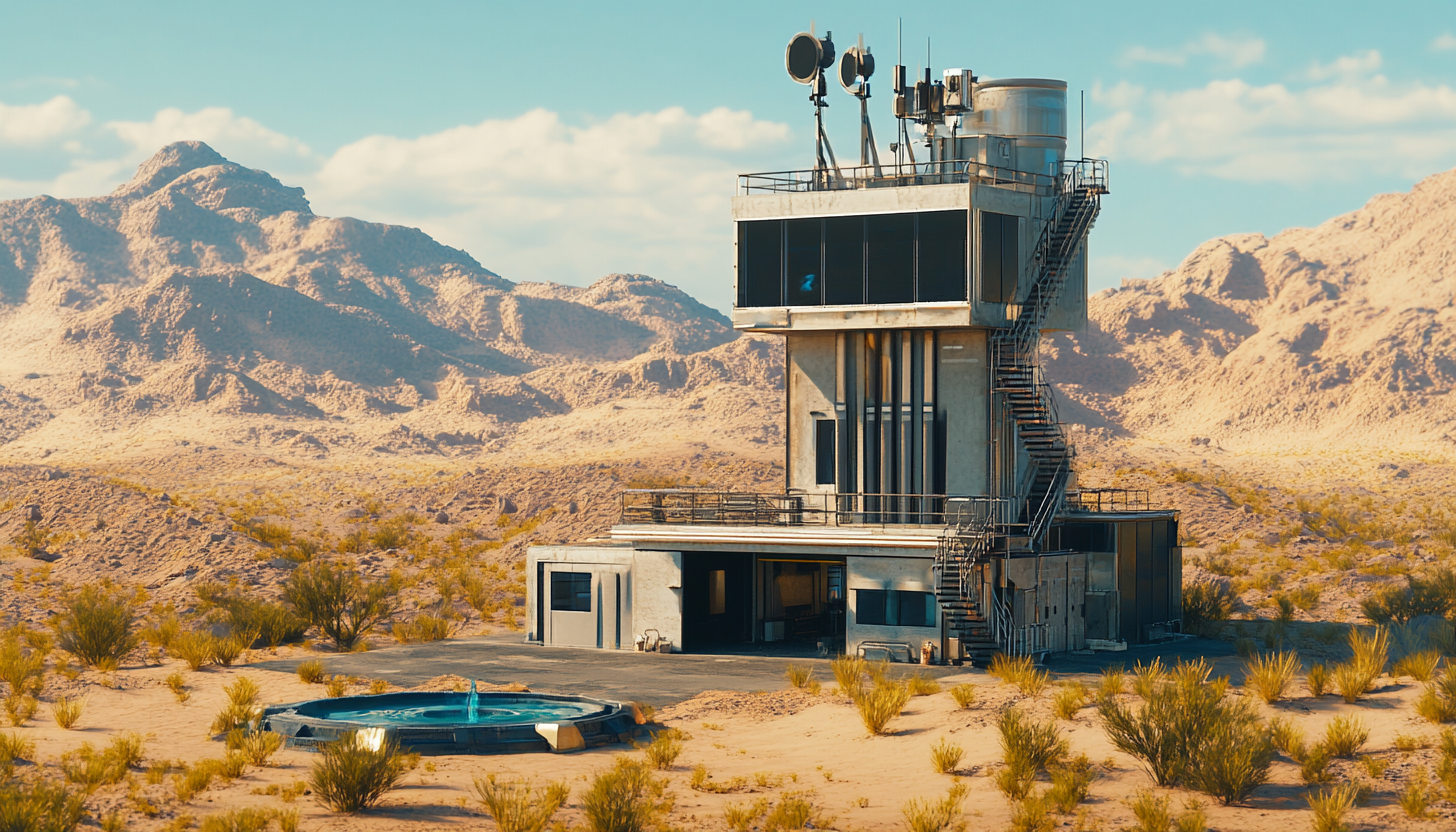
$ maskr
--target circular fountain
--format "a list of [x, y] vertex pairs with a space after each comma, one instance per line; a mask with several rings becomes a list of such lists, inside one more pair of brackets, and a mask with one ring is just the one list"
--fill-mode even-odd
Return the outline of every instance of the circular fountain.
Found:
[[474, 681], [469, 692], [404, 692], [319, 699], [267, 707], [259, 727], [283, 735], [290, 746], [315, 747], [332, 742], [348, 732], [364, 729], [381, 729], [405, 750], [428, 754], [483, 754], [522, 751], [565, 751], [631, 740], [641, 720], [636, 708], [629, 704], [568, 695], [507, 692], [477, 692]]

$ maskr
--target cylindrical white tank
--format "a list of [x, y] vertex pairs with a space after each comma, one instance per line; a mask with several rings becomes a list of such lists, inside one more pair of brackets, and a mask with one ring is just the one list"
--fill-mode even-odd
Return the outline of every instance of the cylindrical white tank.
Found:
[[1022, 171], [1056, 175], [1065, 156], [1067, 132], [1066, 82], [1052, 79], [1012, 79], [993, 80], [977, 84], [974, 89], [974, 110], [963, 118], [960, 134], [1014, 138], [1016, 147], [1012, 167]]

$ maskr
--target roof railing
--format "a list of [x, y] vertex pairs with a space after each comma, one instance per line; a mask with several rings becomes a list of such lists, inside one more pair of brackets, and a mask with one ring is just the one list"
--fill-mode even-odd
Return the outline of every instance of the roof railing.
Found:
[[928, 162], [823, 168], [741, 174], [738, 178], [738, 194], [835, 191], [928, 185], [978, 183], [996, 185], [1041, 196], [1049, 196], [1082, 188], [1090, 188], [1100, 193], [1108, 193], [1110, 186], [1108, 161], [1101, 159], [1067, 159], [1056, 174], [1030, 172], [967, 160], [947, 160]]
[[620, 524], [662, 524], [756, 526], [884, 526], [898, 525], [943, 526], [985, 522], [1005, 526], [1014, 519], [1015, 499], [979, 496], [965, 497], [930, 494], [860, 493], [757, 493], [686, 488], [630, 489], [621, 494]]

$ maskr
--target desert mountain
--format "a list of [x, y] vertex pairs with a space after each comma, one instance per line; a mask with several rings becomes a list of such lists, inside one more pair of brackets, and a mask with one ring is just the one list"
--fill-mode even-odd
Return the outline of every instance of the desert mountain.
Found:
[[1256, 234], [1228, 236], [1201, 245], [1174, 270], [1147, 281], [1130, 281], [1092, 297], [1088, 331], [1048, 339], [1049, 374], [1070, 401], [1063, 417], [1112, 433], [1184, 445], [1208, 439], [1228, 449], [1306, 449], [1333, 445], [1428, 446], [1456, 441], [1456, 401], [1449, 395], [1456, 383], [1456, 234], [1456, 170], [1427, 178], [1407, 193], [1380, 195], [1358, 210], [1309, 229], [1292, 229], [1269, 238]]
[[[199, 141], [166, 146], [139, 168], [134, 178], [106, 197], [62, 200], [44, 196], [0, 203], [0, 439], [18, 456], [72, 451], [98, 430], [255, 437], [260, 415], [297, 451], [322, 455], [336, 447], [437, 454], [500, 449], [525, 422], [599, 408], [683, 410], [688, 422], [698, 411], [704, 440], [691, 426], [676, 432], [683, 447], [773, 439], [748, 403], [781, 384], [781, 348], [776, 342], [739, 338], [722, 315], [668, 284], [640, 275], [612, 274], [585, 288], [509, 281], [416, 229], [315, 215], [301, 190], [230, 162]], [[568, 437], [558, 434], [557, 453], [571, 456]], [[756, 412], [780, 407], [772, 395]]]

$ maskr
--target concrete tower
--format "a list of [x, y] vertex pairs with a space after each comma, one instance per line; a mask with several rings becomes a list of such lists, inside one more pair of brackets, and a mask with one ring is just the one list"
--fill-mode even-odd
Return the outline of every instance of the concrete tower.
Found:
[[[1076, 488], [1074, 452], [1037, 359], [1042, 332], [1086, 327], [1088, 237], [1110, 187], [1106, 161], [1066, 158], [1066, 83], [1038, 78], [980, 82], [964, 69], [909, 84], [895, 67], [895, 112], [901, 119], [895, 161], [882, 165], [863, 141], [860, 167], [839, 167], [821, 131], [813, 169], [741, 176], [732, 207], [736, 231], [736, 329], [780, 335], [786, 342], [786, 480], [782, 493], [754, 494], [674, 489], [627, 492], [612, 546], [538, 547], [531, 552], [533, 639], [619, 648], [670, 641], [673, 649], [850, 652], [896, 660], [988, 658], [992, 653], [1036, 654], [1152, 640], [1180, 629], [1181, 569], [1176, 512], [1150, 510], [1144, 493]], [[865, 101], [868, 72], [844, 73], [840, 80]], [[800, 70], [812, 85], [822, 104], [823, 71]]]

